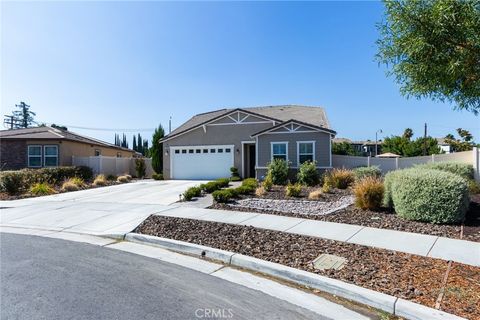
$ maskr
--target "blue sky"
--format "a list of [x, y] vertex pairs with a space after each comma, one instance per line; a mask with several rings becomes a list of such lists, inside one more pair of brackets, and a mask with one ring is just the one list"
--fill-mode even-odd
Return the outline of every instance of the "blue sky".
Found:
[[[69, 125], [73, 131], [113, 142], [114, 131], [76, 129], [72, 127], [143, 129], [155, 128], [159, 123], [168, 128], [168, 118], [172, 115], [172, 126], [176, 127], [194, 114], [227, 107], [287, 104], [319, 105], [325, 107], [332, 126], [340, 136], [355, 139], [374, 139], [376, 129], [383, 129], [383, 135], [401, 134], [407, 126], [421, 135], [424, 121], [429, 124], [429, 133], [434, 136], [443, 136], [458, 127], [468, 128], [480, 140], [480, 119], [469, 112], [453, 111], [450, 105], [426, 100], [404, 99], [393, 79], [385, 77], [385, 70], [374, 61], [378, 33], [374, 25], [382, 19], [383, 5], [377, 2], [218, 3], [128, 2], [1, 2], [1, 115], [10, 113], [16, 103], [24, 101], [31, 105], [40, 122]], [[144, 130], [141, 135], [151, 138], [151, 130]]]

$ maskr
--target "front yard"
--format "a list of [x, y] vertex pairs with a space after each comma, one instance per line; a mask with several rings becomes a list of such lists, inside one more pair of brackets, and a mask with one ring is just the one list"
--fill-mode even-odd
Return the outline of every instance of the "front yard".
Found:
[[[342, 242], [250, 227], [221, 223], [151, 215], [134, 232], [189, 242], [235, 252], [326, 276], [413, 301], [433, 308], [439, 299], [441, 310], [471, 319], [480, 319], [480, 311], [477, 307], [480, 303], [480, 268], [454, 262], [445, 286], [444, 281], [448, 266], [447, 261]], [[331, 254], [346, 259], [344, 266], [339, 270], [332, 269], [320, 270], [314, 267], [313, 260], [322, 254]], [[444, 294], [440, 297], [442, 290]]]

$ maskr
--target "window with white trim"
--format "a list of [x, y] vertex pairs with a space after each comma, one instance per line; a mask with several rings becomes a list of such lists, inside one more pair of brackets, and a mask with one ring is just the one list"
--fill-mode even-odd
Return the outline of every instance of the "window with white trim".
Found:
[[287, 161], [287, 143], [281, 142], [277, 142], [279, 143], [272, 143], [272, 160], [277, 159], [282, 159], [286, 161]]
[[42, 167], [42, 146], [38, 145], [29, 145], [28, 148], [28, 167]]
[[299, 165], [307, 161], [309, 161], [313, 162], [315, 160], [314, 151], [315, 153], [314, 142], [298, 142], [298, 151], [297, 149], [298, 155], [298, 159]]
[[45, 145], [44, 148], [44, 166], [47, 167], [53, 167], [58, 166], [58, 146], [56, 145]]

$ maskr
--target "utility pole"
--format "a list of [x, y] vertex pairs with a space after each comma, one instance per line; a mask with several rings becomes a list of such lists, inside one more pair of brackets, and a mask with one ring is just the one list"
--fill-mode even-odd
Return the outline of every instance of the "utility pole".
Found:
[[171, 132], [171, 122], [172, 118], [170, 115], [169, 122], [169, 135]]
[[14, 126], [17, 127], [19, 120], [13, 115], [5, 115], [4, 124], [10, 126], [9, 130], [10, 129], [14, 129]]
[[427, 123], [425, 123], [424, 126], [424, 137], [423, 152], [423, 156], [426, 156], [427, 150]]

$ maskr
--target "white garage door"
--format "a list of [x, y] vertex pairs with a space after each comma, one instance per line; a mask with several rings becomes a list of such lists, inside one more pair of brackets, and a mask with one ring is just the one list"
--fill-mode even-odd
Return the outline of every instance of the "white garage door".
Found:
[[234, 145], [213, 145], [211, 146], [196, 146], [172, 147], [170, 148], [171, 160], [171, 165], [172, 179], [214, 179], [226, 177], [231, 177], [230, 169], [233, 165], [234, 161]]

